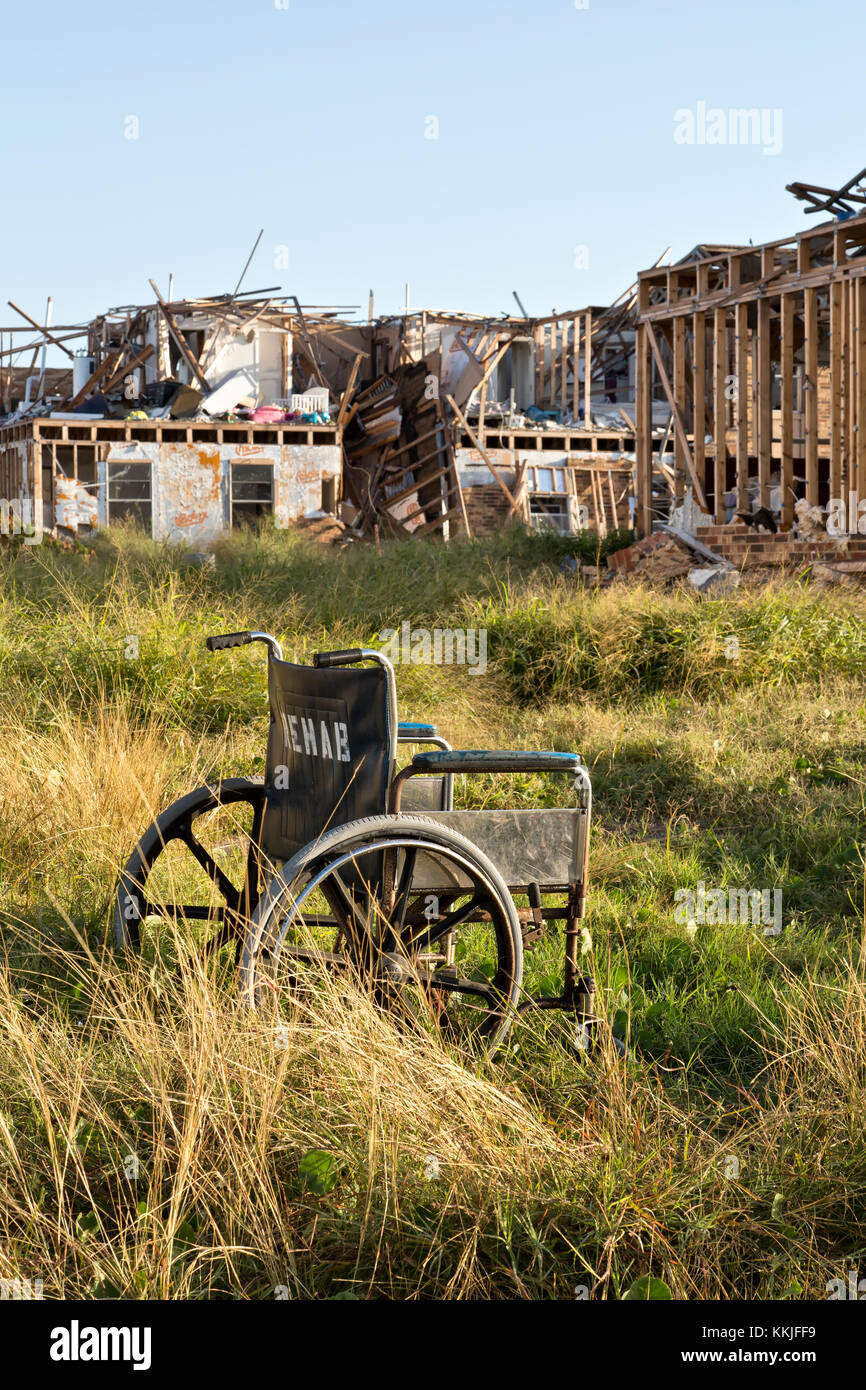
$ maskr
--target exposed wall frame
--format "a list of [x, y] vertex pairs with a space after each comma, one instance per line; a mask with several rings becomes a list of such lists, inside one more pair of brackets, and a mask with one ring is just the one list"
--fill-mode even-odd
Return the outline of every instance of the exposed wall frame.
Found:
[[796, 497], [819, 506], [852, 490], [866, 498], [866, 219], [864, 215], [806, 230], [795, 237], [754, 247], [702, 246], [676, 265], [645, 270], [638, 278], [636, 377], [638, 519], [642, 534], [652, 528], [653, 403], [668, 399], [674, 421], [676, 497], [690, 481], [698, 503], [702, 486], [712, 518], [719, 525], [728, 519], [732, 489], [738, 511], [773, 505], [783, 530], [792, 526]]

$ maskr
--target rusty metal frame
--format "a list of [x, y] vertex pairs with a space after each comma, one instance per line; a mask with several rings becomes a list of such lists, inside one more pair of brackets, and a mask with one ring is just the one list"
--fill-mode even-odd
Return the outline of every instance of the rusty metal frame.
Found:
[[[579, 1027], [592, 1028], [598, 1023], [594, 1014], [595, 982], [591, 976], [582, 974], [579, 969], [579, 946], [582, 920], [584, 916], [588, 880], [592, 798], [591, 778], [583, 765], [575, 776], [576, 804], [572, 814], [582, 818], [583, 823], [577, 839], [581, 846], [581, 861], [579, 877], [567, 885], [561, 905], [541, 906], [539, 884], [507, 884], [509, 892], [529, 896], [530, 907], [517, 909], [525, 949], [532, 950], [543, 935], [550, 921], [565, 921], [565, 940], [562, 993], [558, 995], [540, 995], [526, 998], [517, 1007], [518, 1014], [534, 1011], [561, 1010], [575, 1014]], [[424, 769], [409, 764], [398, 772], [392, 780], [388, 804], [389, 814], [400, 815], [403, 790], [409, 779], [424, 774]], [[444, 824], [448, 823], [449, 815], [441, 813], [433, 818]], [[542, 818], [549, 813], [542, 810], [528, 813]]]

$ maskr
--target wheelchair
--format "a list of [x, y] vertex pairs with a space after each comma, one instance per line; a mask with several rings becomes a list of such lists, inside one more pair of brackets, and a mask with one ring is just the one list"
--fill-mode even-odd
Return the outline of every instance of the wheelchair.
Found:
[[[516, 1018], [532, 1010], [563, 1010], [575, 1017], [578, 1047], [589, 1047], [596, 1036], [593, 980], [579, 972], [580, 923], [585, 911], [592, 794], [589, 772], [577, 753], [453, 749], [432, 724], [398, 722], [394, 669], [385, 654], [367, 649], [320, 652], [309, 666], [287, 663], [277, 640], [263, 631], [246, 631], [207, 638], [211, 652], [262, 642], [267, 647], [270, 720], [264, 778], [227, 778], [191, 791], [163, 811], [143, 835], [120, 876], [113, 913], [113, 939], [120, 950], [135, 951], [169, 920], [187, 925], [205, 956], [230, 951], [241, 1002], [257, 1010], [281, 1009], [324, 971], [360, 979], [379, 1006], [432, 1027], [474, 1055], [492, 1055], [503, 1045]], [[453, 786], [455, 774], [553, 773], [574, 779], [574, 806], [566, 809], [454, 809]], [[523, 992], [524, 956], [556, 922], [565, 926], [561, 993], [532, 997]], [[401, 744], [415, 748], [403, 767], [395, 768]], [[199, 828], [214, 823], [218, 828], [209, 841]]]

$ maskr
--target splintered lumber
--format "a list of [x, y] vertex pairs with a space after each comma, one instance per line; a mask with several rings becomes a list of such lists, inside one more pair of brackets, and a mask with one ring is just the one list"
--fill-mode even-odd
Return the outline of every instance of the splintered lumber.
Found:
[[72, 359], [74, 355], [71, 351], [64, 346], [62, 341], [51, 334], [48, 330], [33, 319], [10, 300], [7, 302], [10, 307], [43, 335], [43, 337], [59, 348], [64, 352], [66, 356]]
[[456, 461], [454, 459], [453, 466], [454, 478], [466, 536], [471, 540], [472, 536], [462, 485]]
[[129, 362], [118, 368], [102, 386], [104, 392], [110, 391], [118, 381], [132, 372], [150, 358], [155, 350], [153, 344], [148, 344], [135, 356]]
[[210, 386], [206, 378], [203, 374], [183, 335], [176, 325], [167, 304], [154, 281], [150, 278], [149, 282], [157, 297], [158, 304], [169, 332], [174, 340], [183, 358], [193, 375], [205, 392], [210, 392]]
[[445, 399], [456, 417], [463, 431], [468, 435], [474, 446], [479, 452], [510, 503], [510, 515], [519, 513], [520, 509], [519, 503], [515, 499], [501, 474], [485, 449], [480, 444], [476, 436], [469, 426], [458, 406], [450, 395], [446, 395]]
[[365, 354], [359, 353], [355, 358], [350, 374], [348, 382], [339, 407], [336, 424], [338, 430], [343, 427], [352, 397], [360, 368]]
[[304, 348], [320, 386], [329, 390], [329, 385], [322, 373], [316, 357], [302, 308], [296, 297], [292, 297], [299, 322]]
[[728, 569], [734, 568], [732, 563], [703, 544], [694, 537], [674, 526], [666, 523], [660, 523], [660, 530], [667, 533], [689, 548], [702, 559], [712, 564]]
[[617, 508], [612, 473], [609, 468], [607, 471], [607, 477], [613, 521], [615, 529], [619, 527], [619, 520], [617, 512]]
[[88, 398], [107, 374], [114, 373], [123, 357], [126, 346], [106, 356], [88, 380], [84, 384], [79, 391], [68, 403], [66, 407], [67, 410], [74, 410]]
[[697, 474], [684, 423], [679, 406], [674, 397], [669, 378], [662, 359], [659, 347], [652, 324], [646, 321], [647, 335], [662, 385], [670, 407], [681, 449], [691, 476], [696, 498], [702, 510], [707, 511], [708, 507], [703, 486]]

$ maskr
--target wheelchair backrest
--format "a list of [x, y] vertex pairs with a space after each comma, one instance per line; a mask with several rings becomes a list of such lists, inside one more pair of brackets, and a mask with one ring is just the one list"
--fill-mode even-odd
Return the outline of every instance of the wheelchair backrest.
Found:
[[266, 806], [262, 831], [263, 848], [271, 858], [285, 860], [328, 829], [361, 817], [384, 814], [394, 770], [396, 735], [388, 671], [383, 666], [318, 668], [293, 664], [271, 657], [268, 663], [270, 718], [266, 774]]

